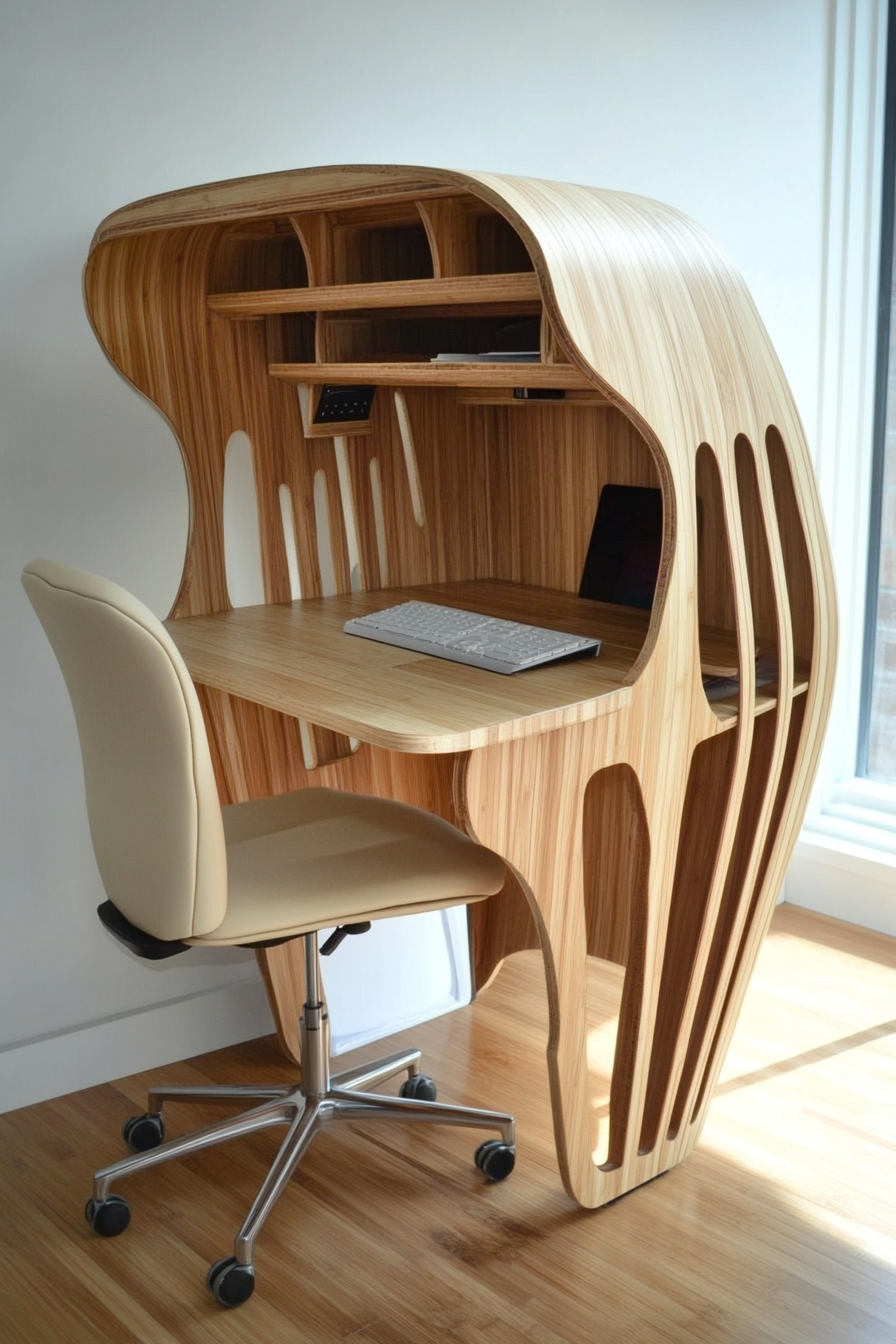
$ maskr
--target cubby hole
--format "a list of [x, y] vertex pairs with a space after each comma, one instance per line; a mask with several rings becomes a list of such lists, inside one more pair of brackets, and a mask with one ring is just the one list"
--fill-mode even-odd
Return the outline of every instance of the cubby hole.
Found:
[[416, 206], [428, 234], [436, 272], [440, 277], [456, 277], [468, 275], [508, 274], [534, 271], [534, 267], [525, 244], [505, 218], [483, 202], [472, 196], [435, 198], [419, 201]]
[[334, 284], [358, 284], [434, 278], [432, 252], [425, 228], [414, 206], [410, 204], [389, 211], [345, 212], [332, 216]]
[[353, 229], [351, 238], [345, 238], [344, 283], [382, 282], [433, 278], [432, 257], [423, 225], [409, 225], [392, 228]]
[[267, 363], [289, 363], [308, 364], [316, 362], [316, 325], [314, 313], [292, 313], [265, 317]]
[[289, 219], [255, 220], [229, 228], [223, 235], [216, 255], [209, 288], [209, 293], [235, 293], [307, 287], [309, 282], [307, 265], [301, 243]]
[[427, 361], [440, 354], [481, 354], [491, 351], [539, 351], [540, 315], [524, 316], [411, 316], [379, 315], [368, 313], [323, 315], [318, 316], [317, 351], [319, 361], [324, 363], [370, 361], [384, 362]]
[[476, 218], [475, 231], [476, 274], [516, 273], [534, 270], [534, 266], [524, 243], [510, 224], [498, 213], [481, 214]]

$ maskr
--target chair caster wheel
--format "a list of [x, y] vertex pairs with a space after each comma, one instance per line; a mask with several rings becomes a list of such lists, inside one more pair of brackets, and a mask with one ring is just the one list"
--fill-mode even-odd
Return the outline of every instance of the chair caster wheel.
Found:
[[209, 1268], [206, 1281], [209, 1290], [218, 1302], [225, 1307], [234, 1307], [242, 1304], [252, 1295], [255, 1285], [254, 1267], [240, 1264], [233, 1256], [220, 1259]]
[[483, 1173], [489, 1181], [496, 1182], [504, 1179], [513, 1171], [515, 1163], [515, 1147], [507, 1144], [500, 1140], [491, 1139], [484, 1142], [477, 1148], [475, 1155], [475, 1164]]
[[165, 1135], [164, 1121], [160, 1113], [144, 1113], [129, 1118], [123, 1125], [122, 1137], [134, 1153], [138, 1153], [151, 1150], [163, 1142]]
[[90, 1198], [85, 1207], [85, 1218], [96, 1233], [104, 1237], [114, 1237], [124, 1232], [130, 1221], [130, 1210], [128, 1204], [122, 1197], [113, 1194], [100, 1201]]
[[437, 1097], [437, 1090], [435, 1082], [429, 1075], [420, 1073], [410, 1076], [400, 1085], [399, 1096], [403, 1098], [414, 1099], [425, 1101], [435, 1101]]

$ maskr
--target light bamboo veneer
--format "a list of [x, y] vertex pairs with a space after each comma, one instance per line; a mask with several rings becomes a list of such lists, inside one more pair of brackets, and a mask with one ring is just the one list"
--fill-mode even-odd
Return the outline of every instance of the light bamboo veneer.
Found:
[[[299, 171], [186, 190], [124, 208], [100, 225], [86, 266], [86, 304], [100, 342], [118, 368], [169, 420], [181, 446], [190, 494], [190, 532], [183, 578], [168, 624], [200, 688], [223, 802], [321, 783], [409, 800], [454, 820], [507, 859], [505, 891], [470, 911], [476, 983], [483, 986], [510, 950], [541, 948], [550, 1002], [549, 1072], [559, 1165], [568, 1193], [587, 1207], [604, 1203], [677, 1163], [695, 1144], [806, 805], [830, 702], [837, 622], [828, 546], [803, 432], [785, 379], [742, 280], [693, 222], [653, 201], [578, 186], [417, 168], [350, 167]], [[344, 618], [413, 594], [595, 633], [606, 641], [598, 661], [503, 678], [342, 636]], [[576, 597], [600, 492], [607, 483], [662, 490], [663, 551], [652, 611], [636, 612]], [[224, 572], [223, 505], [225, 446], [236, 429], [251, 439], [267, 606], [232, 611]], [[607, 1127], [599, 1127], [587, 1069], [589, 965], [619, 1000]], [[259, 954], [285, 1049], [294, 1054], [295, 953], [288, 946]], [[375, 386], [370, 420], [326, 425], [316, 418], [322, 384]], [[436, 354], [535, 349], [540, 363], [431, 362]], [[740, 677], [736, 696], [710, 704], [701, 679], [709, 672]], [[777, 683], [756, 688], [755, 655], [775, 661]], [[289, 555], [294, 549], [303, 600], [292, 602]]]

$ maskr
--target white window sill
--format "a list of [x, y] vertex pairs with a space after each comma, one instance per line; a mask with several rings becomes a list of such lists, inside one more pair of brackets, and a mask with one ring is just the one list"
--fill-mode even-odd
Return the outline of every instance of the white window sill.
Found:
[[807, 824], [802, 838], [816, 838], [821, 842], [829, 841], [832, 848], [844, 847], [847, 852], [860, 854], [871, 862], [892, 866], [896, 865], [896, 788], [863, 778], [855, 778], [847, 782], [836, 785], [828, 802]]
[[861, 778], [837, 786], [825, 807], [808, 820], [797, 843], [786, 878], [785, 895], [786, 901], [896, 937], [896, 789]]

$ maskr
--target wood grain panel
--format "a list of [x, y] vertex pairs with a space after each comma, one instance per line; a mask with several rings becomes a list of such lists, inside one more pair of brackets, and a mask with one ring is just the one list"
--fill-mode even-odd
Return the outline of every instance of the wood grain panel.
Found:
[[571, 406], [540, 406], [535, 402], [523, 417], [508, 407], [496, 422], [496, 441], [490, 457], [495, 575], [510, 581], [578, 592], [601, 489], [607, 483], [658, 486], [659, 480], [650, 451], [630, 423], [613, 408], [603, 410]]

